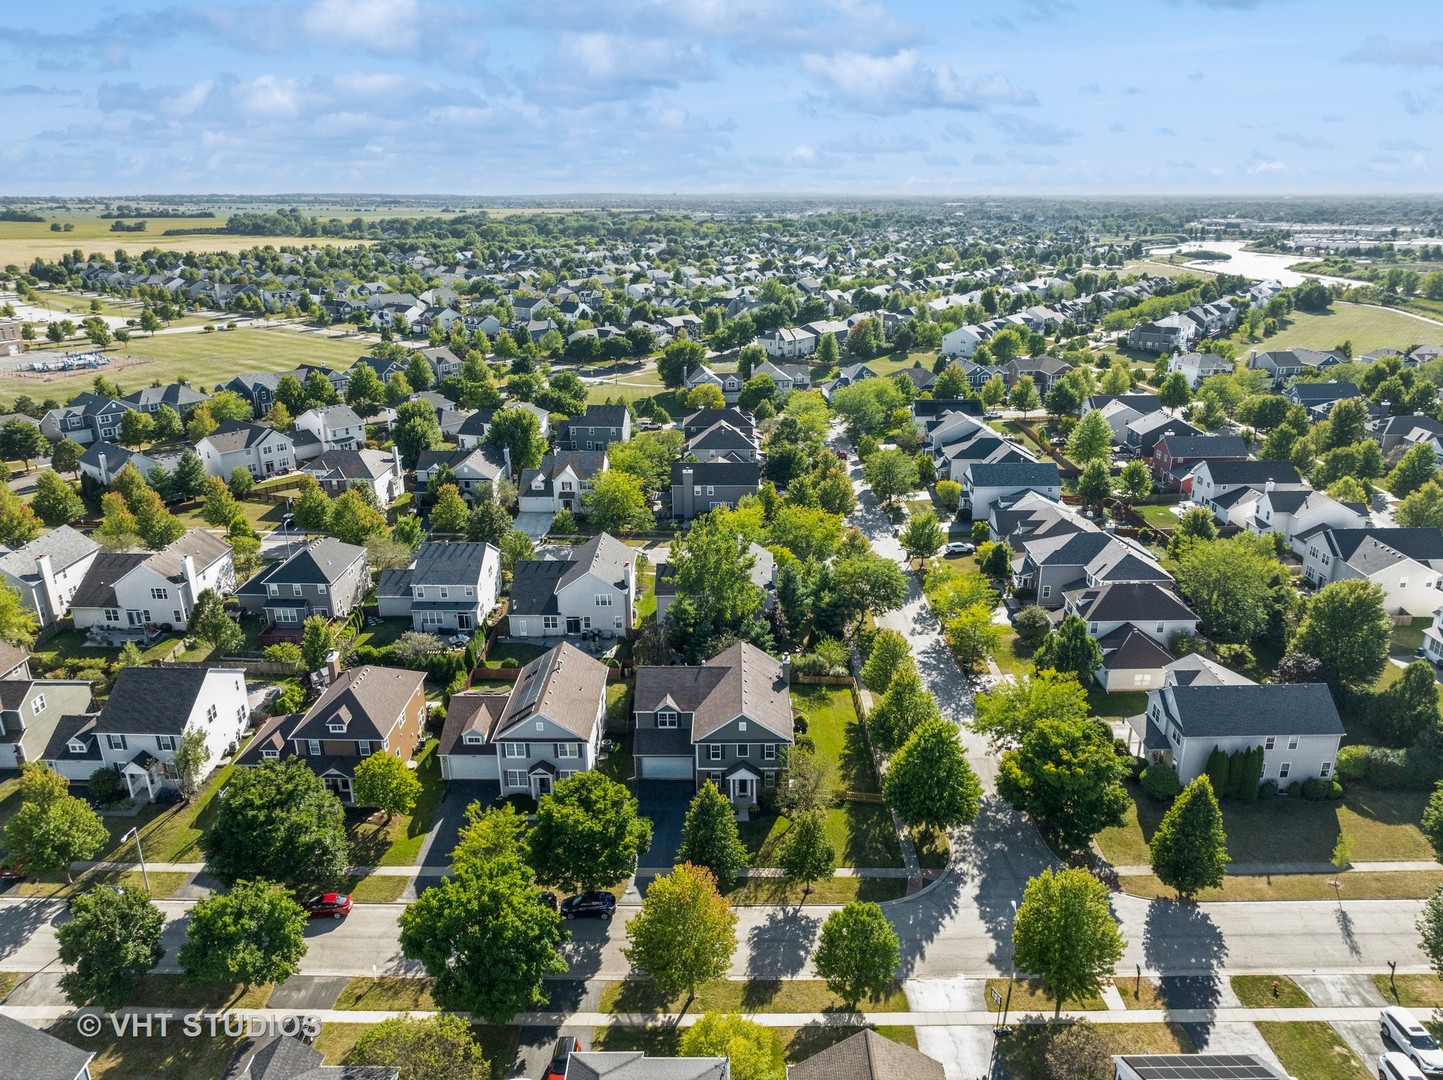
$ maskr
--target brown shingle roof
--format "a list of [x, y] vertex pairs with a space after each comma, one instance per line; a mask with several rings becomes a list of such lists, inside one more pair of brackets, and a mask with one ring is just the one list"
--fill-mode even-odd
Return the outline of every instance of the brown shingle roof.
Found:
[[595, 731], [598, 707], [605, 696], [606, 666], [568, 643], [563, 642], [528, 664], [522, 669], [494, 731], [497, 736], [529, 719], [544, 717], [582, 738], [589, 739]]
[[346, 725], [345, 739], [384, 739], [408, 703], [425, 682], [423, 673], [403, 669], [366, 665], [343, 673], [305, 715], [300, 724], [289, 733], [288, 739], [307, 738], [327, 739], [335, 736], [326, 729], [334, 719]]
[[638, 667], [634, 705], [637, 711], [651, 712], [669, 698], [680, 711], [693, 713], [692, 740], [699, 741], [738, 716], [745, 716], [790, 742], [794, 734], [789, 694], [779, 661], [746, 642], [738, 642], [702, 666]]
[[848, 1038], [789, 1068], [789, 1080], [942, 1080], [945, 1071], [940, 1063], [914, 1049], [894, 1042], [867, 1028]]

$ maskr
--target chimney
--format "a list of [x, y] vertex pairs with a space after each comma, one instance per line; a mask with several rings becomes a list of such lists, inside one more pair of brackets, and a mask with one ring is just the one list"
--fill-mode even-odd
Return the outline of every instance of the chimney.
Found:
[[402, 471], [402, 467], [399, 449], [393, 442], [392, 453], [392, 460], [394, 469], [400, 474]]
[[340, 653], [334, 650], [327, 655], [325, 664], [330, 683], [333, 683], [340, 678], [342, 671]]
[[[35, 557], [35, 565], [40, 578], [47, 608], [49, 612], [48, 621], [59, 619], [64, 613], [64, 606], [60, 599], [52, 567], [51, 556], [46, 552]], [[42, 624], [47, 621], [43, 619]]]
[[99, 467], [102, 484], [108, 484], [111, 479], [108, 472], [107, 460], [107, 456], [103, 451], [99, 455]]
[[186, 590], [189, 603], [193, 605], [200, 591], [197, 587], [195, 563], [193, 555], [187, 554], [182, 556], [181, 563], [182, 577]]
[[1274, 490], [1275, 484], [1273, 480], [1270, 478], [1265, 481], [1265, 493], [1269, 493]]

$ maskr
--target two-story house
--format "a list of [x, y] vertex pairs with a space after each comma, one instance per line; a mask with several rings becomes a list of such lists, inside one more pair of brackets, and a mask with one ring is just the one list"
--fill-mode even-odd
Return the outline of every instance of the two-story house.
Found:
[[1151, 455], [1151, 465], [1154, 482], [1164, 491], [1181, 491], [1185, 480], [1190, 484], [1190, 477], [1193, 467], [1205, 460], [1218, 461], [1246, 461], [1248, 457], [1247, 447], [1239, 436], [1229, 434], [1209, 435], [1184, 435], [1170, 433], [1157, 440]]
[[79, 458], [78, 467], [80, 472], [102, 486], [109, 486], [120, 472], [128, 465], [133, 465], [142, 477], [147, 477], [153, 469], [160, 468], [171, 474], [175, 471], [186, 448], [157, 449], [153, 447], [146, 451], [128, 448], [103, 440], [92, 443]]
[[380, 507], [388, 507], [404, 493], [404, 474], [399, 449], [393, 446], [390, 452], [367, 449], [336, 449], [328, 450], [300, 466], [300, 470], [315, 477], [324, 491], [335, 497], [356, 486], [369, 487]]
[[186, 668], [167, 666], [123, 668], [102, 711], [96, 715], [68, 714], [60, 718], [43, 753], [46, 764], [73, 780], [86, 780], [97, 768], [110, 767], [121, 773], [131, 797], [151, 800], [179, 775], [173, 763], [182, 738], [190, 729], [205, 731], [206, 772], [221, 766], [239, 744], [250, 714], [242, 669]]
[[1128, 718], [1129, 749], [1151, 763], [1171, 763], [1184, 786], [1206, 771], [1208, 757], [1215, 748], [1227, 753], [1264, 748], [1263, 780], [1274, 780], [1280, 788], [1314, 777], [1330, 779], [1344, 729], [1327, 685], [1320, 683], [1296, 684], [1214, 684], [1200, 680], [1190, 685], [1167, 685], [1149, 693], [1146, 713]]
[[730, 461], [759, 461], [761, 455], [760, 442], [755, 433], [755, 429], [749, 426], [740, 429], [719, 421], [710, 428], [687, 440], [685, 447], [685, 456], [694, 458], [699, 462]]
[[986, 520], [990, 514], [992, 506], [1001, 498], [1029, 491], [1054, 499], [1061, 499], [1061, 478], [1057, 464], [1049, 460], [1044, 462], [1011, 461], [994, 463], [986, 462], [971, 463], [962, 471], [963, 507], [970, 510], [973, 520]]
[[494, 497], [496, 482], [502, 478], [511, 478], [509, 449], [482, 444], [470, 449], [422, 451], [418, 458], [415, 471], [417, 490], [425, 489], [435, 473], [444, 468], [450, 469], [459, 493], [470, 504], [479, 494]]
[[1034, 590], [1037, 604], [1049, 610], [1064, 606], [1066, 592], [1080, 588], [1097, 588], [1105, 584], [1123, 582], [1149, 582], [1170, 583], [1172, 579], [1145, 547], [1131, 540], [1091, 527], [1070, 530], [1060, 518], [1056, 524], [1062, 526], [1029, 536], [1025, 535], [1009, 540], [1017, 554], [1014, 560], [1014, 583], [1017, 588]]
[[0, 680], [0, 769], [17, 769], [24, 763], [43, 760], [56, 728], [64, 716], [90, 713], [92, 704], [92, 685], [86, 680], [35, 680], [27, 677]]
[[126, 403], [87, 392], [75, 396], [69, 405], [48, 411], [42, 418], [40, 424], [41, 432], [54, 443], [66, 439], [85, 446], [97, 441], [114, 441], [118, 438], [121, 416], [131, 408]]
[[149, 624], [186, 625], [199, 594], [209, 590], [224, 596], [235, 590], [236, 578], [233, 552], [229, 544], [203, 529], [192, 529], [159, 551], [108, 552], [97, 555], [72, 599], [71, 608], [75, 627], [79, 629], [95, 626], [118, 630], [138, 630]]
[[1187, 352], [1173, 355], [1168, 362], [1168, 373], [1182, 373], [1186, 379], [1190, 388], [1196, 389], [1202, 380], [1218, 374], [1232, 374], [1236, 363], [1217, 354], [1207, 353]]
[[1306, 370], [1323, 371], [1346, 361], [1346, 357], [1338, 351], [1323, 351], [1301, 348], [1258, 353], [1255, 349], [1250, 352], [1248, 368], [1266, 371], [1272, 379], [1275, 388], [1281, 388], [1291, 379], [1300, 375]]
[[1405, 528], [1336, 528], [1324, 526], [1309, 534], [1299, 534], [1294, 543], [1303, 561], [1303, 580], [1316, 588], [1341, 580], [1365, 579], [1381, 586], [1388, 614], [1430, 617], [1443, 602], [1443, 530], [1429, 527]]
[[193, 408], [209, 400], [209, 395], [182, 383], [173, 383], [168, 385], [147, 387], [125, 395], [121, 400], [135, 410], [154, 415], [162, 405], [168, 406], [183, 418]]
[[331, 450], [353, 450], [365, 445], [365, 422], [347, 405], [335, 405], [322, 408], [309, 409], [296, 418], [292, 439], [298, 458], [308, 460]]
[[[498, 410], [488, 408], [478, 410], [466, 418], [457, 431], [456, 436], [459, 448], [469, 449], [485, 442], [488, 436], [492, 418]], [[530, 402], [509, 402], [506, 407], [525, 410], [537, 418], [542, 439], [550, 439], [550, 416], [546, 410]]]
[[724, 401], [728, 404], [735, 404], [743, 387], [743, 381], [738, 373], [733, 372], [718, 374], [702, 363], [690, 369], [684, 377], [685, 388], [689, 391], [703, 385], [715, 386], [722, 391]]
[[565, 450], [578, 451], [604, 450], [613, 443], [630, 441], [632, 432], [630, 412], [625, 405], [600, 405], [592, 404], [587, 406], [583, 415], [567, 421], [558, 427], [558, 447]]
[[514, 569], [508, 612], [509, 636], [522, 639], [574, 637], [595, 632], [607, 638], [624, 636], [635, 622], [635, 571], [636, 551], [604, 532], [581, 544], [566, 550], [565, 557], [518, 561]]
[[452, 695], [438, 749], [443, 778], [496, 780], [503, 796], [522, 792], [538, 799], [550, 793], [558, 780], [595, 767], [605, 724], [607, 666], [564, 641], [523, 667], [510, 693], [468, 691]]
[[1320, 491], [1297, 488], [1275, 489], [1265, 492], [1258, 498], [1252, 519], [1246, 523], [1247, 530], [1258, 534], [1277, 533], [1301, 556], [1307, 547], [1300, 537], [1314, 534], [1322, 525], [1338, 529], [1363, 529], [1369, 524], [1369, 515], [1363, 503], [1343, 503]]
[[642, 666], [637, 668], [634, 704], [636, 722], [633, 749], [639, 779], [692, 779], [698, 790], [703, 782], [714, 782], [736, 806], [757, 804], [763, 792], [775, 790], [782, 767], [782, 748], [795, 741], [789, 689], [789, 662], [780, 661], [746, 642], [738, 642], [700, 666]]
[[805, 364], [778, 364], [769, 360], [753, 369], [752, 377], [764, 374], [772, 378], [779, 392], [788, 392], [795, 389], [811, 389], [810, 368]]
[[251, 404], [253, 417], [259, 419], [267, 415], [275, 401], [276, 389], [282, 373], [272, 372], [258, 372], [236, 375], [217, 389], [234, 391]]
[[719, 423], [755, 436], [755, 420], [751, 415], [735, 407], [704, 408], [691, 413], [682, 420], [681, 427], [684, 439], [691, 441]]
[[[1222, 461], [1204, 460], [1191, 470], [1192, 479], [1191, 490], [1194, 502], [1210, 510], [1220, 523], [1229, 523], [1235, 506], [1249, 493], [1261, 494], [1278, 489], [1303, 489], [1307, 486], [1293, 466], [1286, 461]], [[1232, 522], [1241, 525], [1242, 521]]]
[[[79, 1048], [49, 1033], [7, 1016], [0, 1016], [0, 1047], [4, 1048], [6, 1060], [19, 1070], [16, 1075], [25, 1076], [29, 1080], [93, 1080], [89, 1064], [97, 1056], [95, 1052]], [[5, 344], [0, 341], [0, 353]], [[725, 1080], [724, 1074], [717, 1080]]]
[[361, 760], [377, 753], [389, 753], [409, 763], [423, 742], [427, 710], [423, 672], [369, 665], [338, 673], [321, 697], [301, 716], [275, 716], [265, 723], [237, 761], [238, 766], [253, 767], [267, 761], [294, 756], [305, 762], [345, 804], [354, 804], [355, 769]]
[[237, 590], [237, 598], [242, 611], [261, 614], [267, 625], [266, 635], [276, 639], [300, 639], [305, 619], [317, 614], [331, 620], [348, 616], [363, 600], [370, 587], [370, 577], [365, 548], [327, 537], [312, 541], [283, 561], [268, 565]]
[[1100, 685], [1109, 692], [1161, 686], [1164, 667], [1175, 659], [1167, 649], [1174, 633], [1196, 634], [1199, 619], [1165, 581], [1111, 583], [1064, 592], [1064, 612], [1084, 619], [1089, 635], [1098, 641], [1104, 660], [1094, 674]]
[[213, 432], [196, 443], [196, 451], [204, 464], [207, 475], [228, 480], [237, 468], [246, 469], [257, 479], [289, 472], [295, 468], [297, 461], [294, 445], [289, 434], [265, 426], [227, 419]]
[[605, 450], [597, 451], [560, 451], [544, 456], [539, 467], [522, 471], [518, 488], [518, 510], [523, 513], [557, 513], [564, 509], [578, 513], [582, 508], [582, 501], [597, 476], [608, 468]]
[[35, 615], [39, 629], [50, 627], [70, 611], [73, 599], [100, 550], [98, 543], [68, 525], [62, 525], [17, 548], [0, 554], [0, 580], [19, 593], [23, 606]]
[[420, 546], [409, 569], [383, 569], [376, 587], [377, 612], [383, 617], [408, 617], [415, 631], [437, 634], [473, 631], [486, 625], [487, 618], [497, 599], [500, 585], [500, 560], [498, 548], [486, 543], [425, 542]]
[[743, 496], [757, 494], [761, 489], [761, 468], [758, 462], [721, 460], [706, 462], [675, 462], [671, 467], [670, 489], [672, 517], [689, 521], [697, 515], [722, 506], [734, 507]]

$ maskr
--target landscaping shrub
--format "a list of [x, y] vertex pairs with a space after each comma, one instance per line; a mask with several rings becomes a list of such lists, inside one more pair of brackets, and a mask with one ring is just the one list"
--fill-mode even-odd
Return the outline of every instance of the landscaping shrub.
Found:
[[1304, 781], [1301, 788], [1303, 797], [1313, 801], [1321, 801], [1328, 798], [1331, 785], [1328, 780], [1317, 777], [1311, 777]]
[[519, 660], [516, 657], [503, 657], [499, 664], [500, 667], [509, 669], [516, 668], [520, 666]]
[[1264, 800], [1276, 797], [1278, 793], [1278, 784], [1276, 779], [1266, 779], [1260, 787], [1259, 797]]
[[1344, 786], [1339, 782], [1334, 780], [1329, 783], [1326, 799], [1333, 801], [1342, 799], [1345, 791]]
[[1344, 780], [1358, 781], [1363, 779], [1367, 770], [1368, 746], [1354, 744], [1342, 747], [1338, 751], [1335, 763], [1335, 773]]
[[1438, 778], [1438, 766], [1425, 751], [1418, 749], [1402, 750], [1368, 745], [1364, 781], [1368, 786], [1381, 790], [1430, 790]]
[[1022, 642], [1033, 643], [1039, 640], [1051, 630], [1051, 622], [1045, 610], [1038, 605], [1028, 605], [1020, 610], [1013, 621], [1013, 626]]
[[1287, 791], [1288, 797], [1300, 797], [1302, 793], [1302, 784], [1298, 781], [1293, 781], [1288, 786]]
[[114, 769], [103, 767], [94, 771], [88, 779], [87, 785], [90, 796], [103, 804], [115, 801], [119, 797], [123, 784], [120, 776]]
[[1159, 801], [1170, 801], [1181, 792], [1181, 785], [1175, 770], [1171, 765], [1159, 762], [1148, 765], [1143, 772], [1141, 782], [1142, 789], [1151, 797]]
[[517, 792], [508, 796], [503, 800], [522, 814], [531, 814], [537, 811], [537, 801], [530, 794]]
[[1132, 780], [1138, 781], [1147, 768], [1147, 763], [1142, 757], [1133, 756], [1129, 762], [1130, 776]]
[[1252, 650], [1248, 645], [1223, 643], [1217, 645], [1217, 652], [1220, 660], [1224, 665], [1234, 668], [1243, 668], [1252, 666], [1255, 660]]

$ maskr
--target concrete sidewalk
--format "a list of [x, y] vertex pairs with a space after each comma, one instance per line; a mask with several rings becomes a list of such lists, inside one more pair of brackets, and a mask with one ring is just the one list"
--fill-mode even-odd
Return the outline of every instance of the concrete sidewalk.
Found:
[[[1326, 862], [1316, 863], [1230, 863], [1226, 871], [1229, 876], [1283, 876], [1301, 874], [1317, 874], [1338, 875], [1338, 871], [1333, 864]], [[1353, 862], [1342, 874], [1365, 872], [1401, 872], [1434, 871], [1443, 869], [1438, 861], [1398, 861], [1394, 862]], [[1119, 876], [1139, 876], [1152, 874], [1152, 867], [1144, 865], [1123, 865], [1112, 867]]]

